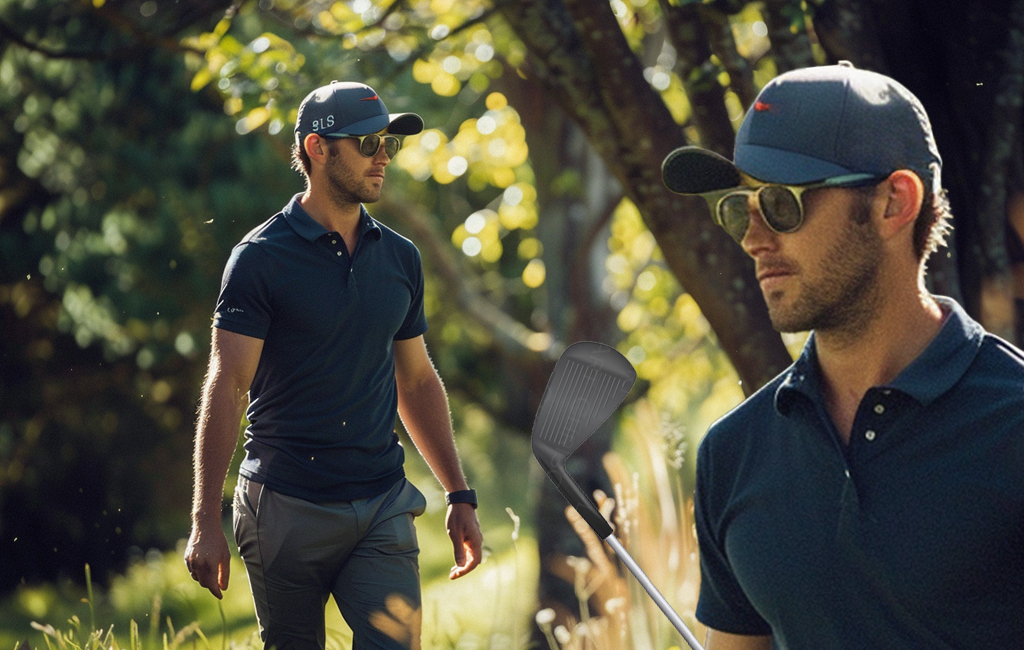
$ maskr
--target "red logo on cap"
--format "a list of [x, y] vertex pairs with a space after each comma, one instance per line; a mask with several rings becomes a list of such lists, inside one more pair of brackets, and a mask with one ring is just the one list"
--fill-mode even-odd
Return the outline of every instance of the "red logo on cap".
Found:
[[771, 110], [772, 106], [771, 104], [759, 101], [756, 101], [754, 107], [755, 111], [759, 112], [763, 112]]
[[370, 97], [363, 98], [359, 101], [370, 101], [377, 100], [379, 99], [377, 95], [376, 94]]

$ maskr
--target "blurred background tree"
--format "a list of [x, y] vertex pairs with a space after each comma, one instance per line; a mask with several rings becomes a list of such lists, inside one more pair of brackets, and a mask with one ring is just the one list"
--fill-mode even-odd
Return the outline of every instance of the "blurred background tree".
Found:
[[[302, 188], [287, 166], [296, 108], [307, 91], [332, 79], [359, 79], [376, 87], [392, 111], [415, 110], [427, 120], [425, 133], [406, 138], [383, 200], [370, 211], [418, 242], [428, 270], [428, 344], [450, 391], [459, 435], [476, 436], [481, 456], [503, 436], [526, 436], [552, 364], [566, 344], [585, 338], [615, 344], [636, 364], [641, 380], [633, 398], [693, 449], [709, 423], [784, 368], [802, 339], [773, 333], [748, 259], [708, 218], [702, 200], [673, 195], [661, 185], [660, 163], [673, 148], [694, 143], [730, 155], [735, 127], [760, 86], [781, 71], [844, 59], [897, 77], [923, 100], [934, 124], [956, 221], [951, 244], [931, 261], [933, 289], [958, 298], [993, 331], [1020, 343], [1024, 312], [1024, 177], [1020, 130], [1024, 75], [1024, 0], [920, 3], [909, 0], [601, 0], [266, 0], [173, 2], [161, 0], [0, 0], [0, 557], [0, 587], [78, 573], [88, 560], [98, 576], [123, 566], [132, 546], [168, 548], [187, 531], [192, 416], [207, 353], [209, 320], [229, 247]], [[534, 530], [542, 560], [538, 600], [564, 620], [578, 606], [569, 558], [584, 555], [583, 543], [563, 517], [564, 502], [531, 461]], [[601, 462], [614, 441], [612, 422], [573, 456], [570, 470], [586, 489], [612, 489]], [[683, 511], [691, 485], [692, 457], [676, 462]]]

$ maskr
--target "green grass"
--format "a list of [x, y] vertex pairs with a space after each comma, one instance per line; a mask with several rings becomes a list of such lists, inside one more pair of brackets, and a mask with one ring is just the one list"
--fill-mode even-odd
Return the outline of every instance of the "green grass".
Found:
[[[26, 648], [56, 650], [91, 650], [126, 648], [130, 650], [260, 648], [250, 597], [240, 560], [234, 558], [232, 583], [221, 602], [192, 582], [177, 552], [151, 557], [131, 567], [125, 575], [116, 579], [107, 592], [93, 589], [89, 581], [86, 588], [44, 586], [20, 589], [0, 610], [5, 623], [0, 638], [0, 648]], [[467, 649], [500, 647], [519, 648], [528, 633], [528, 623], [533, 607], [537, 569], [535, 544], [531, 540], [522, 540], [501, 555], [491, 555], [476, 571], [455, 582], [438, 577], [423, 585], [423, 647]], [[333, 603], [328, 605], [328, 649], [350, 647], [351, 634]]]
[[[522, 647], [510, 639], [521, 639], [527, 632], [536, 592], [537, 560], [528, 516], [524, 517], [523, 529], [518, 531], [506, 508], [520, 514], [529, 513], [530, 476], [522, 468], [529, 467], [529, 440], [520, 436], [480, 435], [459, 441], [468, 473], [483, 505], [478, 512], [485, 538], [485, 562], [472, 573], [454, 582], [446, 577], [454, 562], [451, 543], [444, 529], [444, 493], [417, 452], [406, 442], [407, 475], [427, 495], [428, 511], [417, 520], [423, 590], [423, 643], [428, 648]], [[0, 650], [19, 647], [27, 641], [26, 649], [96, 650], [100, 648], [220, 650], [227, 648], [259, 648], [255, 619], [243, 563], [233, 555], [229, 586], [221, 603], [189, 577], [183, 562], [184, 539], [173, 552], [151, 551], [109, 582], [109, 589], [76, 586], [72, 581], [21, 587], [0, 604]], [[351, 635], [333, 602], [328, 605], [328, 648], [349, 648]], [[225, 519], [225, 532], [231, 542], [230, 522]]]
[[[557, 617], [553, 610], [536, 611], [538, 557], [530, 520], [532, 487], [540, 477], [530, 475], [529, 440], [495, 435], [460, 441], [460, 451], [477, 460], [466, 467], [481, 499], [479, 514], [485, 538], [485, 562], [472, 573], [454, 582], [446, 578], [454, 559], [444, 526], [443, 494], [414, 450], [407, 454], [408, 476], [427, 494], [428, 510], [417, 522], [423, 590], [422, 640], [425, 650], [530, 650], [530, 634], [539, 626], [548, 642], [539, 650], [662, 650], [682, 647], [682, 641], [633, 578], [617, 567], [610, 551], [578, 516], [569, 516], [586, 547], [586, 557], [553, 559], [574, 571], [579, 608], [575, 616]], [[216, 650], [260, 648], [251, 598], [240, 558], [233, 557], [230, 583], [221, 602], [191, 580], [182, 561], [184, 539], [176, 550], [163, 553], [151, 551], [103, 589], [75, 586], [71, 581], [35, 586], [24, 586], [0, 604], [0, 650]], [[631, 454], [609, 453], [604, 462], [615, 487], [617, 535], [700, 639], [704, 633], [693, 617], [699, 577], [690, 501], [681, 482], [679, 464], [664, 457], [674, 457], [670, 437], [654, 410], [643, 402], [623, 427]], [[327, 609], [327, 650], [350, 648], [352, 635], [332, 602]]]

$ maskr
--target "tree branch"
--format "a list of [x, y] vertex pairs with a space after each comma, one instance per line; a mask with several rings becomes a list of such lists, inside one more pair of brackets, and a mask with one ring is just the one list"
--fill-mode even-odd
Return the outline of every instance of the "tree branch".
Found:
[[738, 53], [734, 36], [728, 15], [711, 5], [701, 3], [697, 8], [697, 13], [704, 24], [710, 48], [730, 77], [730, 86], [737, 95], [745, 111], [754, 102], [757, 92], [750, 63]]
[[[451, 30], [445, 39], [450, 38], [474, 26], [485, 22], [500, 11], [505, 4], [510, 4], [517, 0], [500, 0], [499, 2], [495, 2], [493, 6], [476, 17], [469, 19]], [[404, 61], [397, 65], [389, 76], [387, 80], [393, 80], [405, 72], [417, 60], [425, 56], [435, 48], [436, 44], [431, 39], [422, 45]]]
[[[764, 15], [768, 28], [777, 70], [779, 74], [792, 70], [816, 65], [810, 39], [805, 25], [806, 17], [798, 0], [764, 0]], [[794, 24], [800, 28], [794, 30]]]
[[693, 123], [699, 134], [701, 146], [731, 158], [734, 141], [734, 131], [725, 104], [724, 90], [717, 79], [721, 69], [710, 60], [712, 54], [705, 27], [701, 21], [696, 5], [673, 6], [666, 0], [659, 0], [668, 29], [669, 37], [677, 52], [676, 72], [682, 80], [691, 107]]
[[548, 334], [534, 331], [513, 318], [482, 296], [480, 289], [473, 280], [475, 276], [465, 271], [451, 253], [448, 244], [438, 237], [427, 216], [418, 208], [405, 202], [399, 203], [384, 200], [379, 203], [381, 210], [393, 214], [411, 229], [418, 243], [424, 250], [446, 287], [450, 288], [449, 294], [465, 311], [467, 315], [494, 335], [496, 343], [505, 355], [512, 357], [541, 356], [548, 361], [555, 361], [565, 347], [565, 342], [553, 340]]
[[560, 1], [538, 0], [521, 0], [503, 5], [501, 13], [529, 51], [527, 74], [548, 91], [566, 114], [578, 124], [596, 150], [606, 161], [616, 156], [617, 152], [610, 122], [600, 95], [597, 70], [584, 48], [578, 33]]
[[30, 41], [22, 35], [9, 24], [0, 19], [0, 37], [12, 42], [24, 49], [39, 53], [51, 59], [61, 59], [94, 61], [124, 58], [142, 49], [139, 44], [115, 50], [102, 51], [96, 50], [71, 51], [57, 49], [38, 43]]
[[641, 68], [610, 8], [583, 0], [521, 0], [503, 13], [530, 51], [530, 61], [542, 82], [561, 107], [579, 126], [639, 210], [664, 253], [668, 267], [701, 308], [738, 373], [748, 394], [771, 379], [792, 362], [780, 338], [773, 330], [749, 260], [738, 247], [707, 218], [703, 199], [672, 194], [661, 181], [661, 162], [670, 151], [686, 142], [659, 94], [644, 81]]
[[[572, 252], [568, 277], [570, 296], [588, 296], [586, 285], [592, 276], [587, 267], [590, 260], [590, 255], [597, 243], [599, 236], [605, 232], [605, 228], [611, 220], [617, 207], [623, 200], [625, 194], [619, 193], [616, 197], [610, 198], [601, 214], [591, 223], [581, 239]], [[594, 308], [589, 301], [573, 301], [577, 313], [578, 329], [580, 324], [591, 326], [599, 323], [614, 322], [615, 314], [605, 300]]]
[[875, 17], [862, 1], [855, 0], [831, 0], [821, 5], [814, 5], [814, 30], [830, 61], [849, 60], [859, 68], [871, 70], [884, 74], [890, 74], [880, 42]]
[[225, 4], [224, 0], [216, 0], [201, 10], [192, 5], [165, 33], [152, 33], [116, 11], [105, 7], [88, 10], [94, 15], [100, 18], [118, 32], [129, 37], [134, 42], [126, 46], [104, 50], [76, 50], [54, 47], [31, 41], [5, 21], [0, 20], [0, 36], [25, 49], [39, 53], [52, 59], [95, 61], [125, 59], [132, 57], [145, 50], [158, 48], [177, 53], [192, 52], [202, 54], [206, 52], [182, 44], [173, 35], [197, 22], [206, 18]]

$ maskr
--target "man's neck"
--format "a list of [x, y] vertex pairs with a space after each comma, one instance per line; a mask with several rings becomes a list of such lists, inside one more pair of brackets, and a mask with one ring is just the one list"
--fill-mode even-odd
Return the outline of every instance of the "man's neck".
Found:
[[306, 213], [330, 232], [339, 232], [349, 246], [350, 253], [358, 236], [358, 231], [361, 214], [361, 204], [357, 202], [340, 203], [332, 199], [326, 192], [307, 189], [299, 201]]
[[815, 333], [816, 350], [823, 377], [823, 389], [827, 407], [844, 442], [848, 442], [857, 409], [867, 390], [872, 387], [889, 383], [905, 368], [920, 355], [939, 332], [945, 316], [935, 300], [921, 285], [914, 290], [889, 293], [874, 315], [856, 335], [820, 331]]

